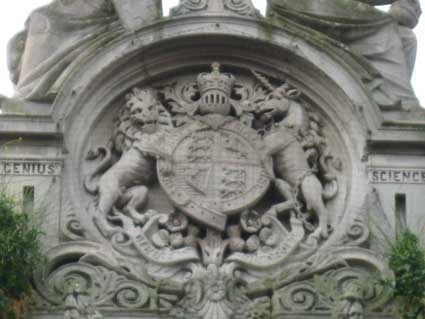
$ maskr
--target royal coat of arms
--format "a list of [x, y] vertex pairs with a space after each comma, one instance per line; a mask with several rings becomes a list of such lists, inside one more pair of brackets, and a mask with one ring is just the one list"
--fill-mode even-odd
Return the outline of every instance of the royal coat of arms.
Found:
[[[96, 164], [84, 183], [86, 191], [96, 197], [87, 211], [102, 239], [109, 243], [118, 256], [125, 256], [125, 272], [149, 286], [155, 283], [167, 281], [166, 292], [184, 291], [184, 297], [171, 311], [173, 318], [229, 319], [250, 317], [270, 318], [270, 301], [267, 297], [253, 301], [247, 296], [267, 291], [261, 280], [274, 276], [279, 279], [274, 285], [283, 286], [298, 278], [336, 264], [339, 258], [318, 258], [318, 250], [333, 230], [328, 205], [339, 193], [338, 173], [342, 168], [342, 162], [335, 156], [325, 134], [323, 120], [301, 99], [301, 92], [287, 83], [275, 85], [263, 75], [253, 70], [249, 70], [254, 83], [249, 90], [231, 74], [222, 72], [218, 63], [212, 63], [212, 72], [199, 74], [196, 80], [135, 89], [126, 96], [126, 105], [121, 108], [115, 123], [114, 133], [108, 146], [97, 147], [89, 152], [87, 160]], [[150, 206], [150, 198], [158, 196], [169, 203], [170, 211]], [[103, 265], [117, 269], [110, 260]], [[158, 296], [163, 302], [169, 303], [168, 297]], [[284, 271], [291, 273], [289, 277], [281, 276]], [[308, 264], [299, 261], [310, 260]]]

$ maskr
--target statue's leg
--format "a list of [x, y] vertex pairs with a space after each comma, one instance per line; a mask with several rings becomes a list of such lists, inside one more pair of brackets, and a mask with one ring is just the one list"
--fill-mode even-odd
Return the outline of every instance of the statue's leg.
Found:
[[148, 188], [145, 186], [136, 186], [127, 190], [124, 196], [124, 200], [126, 204], [124, 208], [125, 213], [136, 223], [140, 223], [144, 224], [146, 221], [146, 216], [140, 213], [141, 209], [145, 206], [148, 200]]
[[110, 213], [113, 207], [118, 200], [122, 194], [121, 190], [120, 181], [119, 170], [113, 169], [104, 174], [100, 180], [99, 187], [99, 201], [98, 205], [99, 209], [105, 217]]
[[273, 209], [275, 210], [277, 214], [283, 213], [295, 208], [296, 203], [296, 199], [294, 196], [293, 189], [290, 184], [281, 179], [275, 179], [274, 182], [275, 186], [278, 191], [285, 199], [285, 201], [281, 203], [274, 205]]
[[305, 199], [308, 209], [314, 211], [318, 218], [319, 222], [319, 226], [313, 235], [313, 236], [317, 236], [321, 235], [324, 239], [328, 237], [328, 221], [329, 217], [328, 215], [328, 211], [325, 206], [322, 196], [323, 188], [321, 183], [315, 175], [310, 174], [306, 176], [303, 180], [301, 184], [301, 189]]
[[111, 212], [113, 207], [120, 197], [121, 195], [121, 191], [119, 183], [119, 179], [114, 176], [116, 175], [108, 171], [100, 180], [99, 189], [99, 200], [98, 207], [100, 214], [95, 216], [94, 220], [98, 228], [104, 236], [109, 237], [113, 235], [119, 228], [114, 226], [108, 222], [107, 215]]
[[151, 169], [148, 162], [138, 150], [134, 149], [131, 149], [124, 153], [119, 161], [113, 166], [101, 177], [99, 185], [99, 209], [106, 215], [110, 212], [119, 199], [123, 196], [122, 189], [126, 190], [134, 185], [140, 185], [146, 182], [149, 171]]
[[280, 194], [284, 197], [286, 201], [280, 204], [276, 205], [276, 211], [279, 213], [292, 209], [299, 210], [298, 200], [295, 193], [297, 190], [299, 180], [309, 169], [304, 151], [298, 142], [294, 141], [287, 146], [284, 150], [276, 154], [274, 158], [276, 172], [279, 178], [274, 180], [275, 185]]

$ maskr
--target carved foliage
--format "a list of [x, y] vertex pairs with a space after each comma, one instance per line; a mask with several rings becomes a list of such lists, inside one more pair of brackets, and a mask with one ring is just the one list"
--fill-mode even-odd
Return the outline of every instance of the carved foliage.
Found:
[[253, 301], [248, 298], [244, 292], [244, 282], [226, 275], [220, 272], [216, 265], [209, 265], [207, 270], [203, 271], [202, 275], [198, 278], [191, 279], [185, 286], [185, 296], [170, 313], [174, 319], [200, 318], [205, 319], [240, 319], [244, 318], [255, 319], [265, 319], [270, 318], [271, 313], [270, 302], [268, 298], [257, 299]]
[[337, 270], [331, 270], [307, 280], [293, 283], [275, 292], [273, 299], [273, 310], [275, 314], [291, 312], [306, 313], [320, 311], [325, 311], [332, 314], [332, 318], [339, 318], [350, 319], [363, 318], [366, 312], [373, 313], [389, 311], [388, 305], [390, 297], [383, 286], [379, 284], [379, 278], [372, 274], [366, 270], [362, 269], [348, 267], [344, 267]]
[[37, 278], [37, 282], [38, 288], [42, 290], [45, 298], [55, 305], [64, 307], [69, 318], [94, 319], [101, 318], [99, 313], [94, 309], [100, 309], [111, 306], [128, 309], [144, 309], [149, 310], [168, 309], [177, 299], [177, 297], [165, 294], [157, 293], [157, 291], [140, 282], [130, 279], [124, 274], [118, 274], [116, 270], [110, 270], [103, 266], [95, 266], [89, 263], [83, 262], [77, 262], [68, 264], [53, 271], [42, 278]]

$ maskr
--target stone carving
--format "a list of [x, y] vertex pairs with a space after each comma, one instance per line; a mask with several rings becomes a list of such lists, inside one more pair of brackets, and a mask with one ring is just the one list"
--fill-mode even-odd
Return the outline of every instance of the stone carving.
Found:
[[[92, 54], [96, 49], [105, 45], [123, 33], [122, 24], [131, 30], [138, 28], [162, 15], [160, 8], [161, 0], [146, 0], [142, 1], [128, 0], [75, 0], [69, 1], [55, 0], [51, 3], [34, 11], [28, 19], [25, 30], [19, 33], [10, 41], [8, 49], [8, 64], [12, 80], [16, 85], [17, 95], [21, 98], [38, 101], [53, 101], [64, 80], [75, 68], [80, 62]], [[130, 4], [132, 8], [131, 12], [128, 7]]]
[[176, 7], [171, 9], [171, 15], [175, 15], [175, 16], [179, 15], [183, 15], [198, 11], [201, 11], [207, 9], [208, 5], [208, 0], [184, 0]]
[[[129, 309], [165, 310], [177, 301], [177, 297], [172, 295], [159, 293], [156, 288], [152, 288], [142, 283], [127, 277], [128, 273], [117, 268], [113, 270], [106, 269], [112, 267], [108, 262], [109, 257], [103, 256], [99, 250], [96, 257], [89, 252], [96, 250], [102, 247], [84, 247], [84, 252], [77, 243], [72, 251], [81, 255], [80, 260], [55, 269], [48, 269], [43, 273], [36, 276], [36, 284], [43, 297], [53, 305], [65, 308], [65, 316], [75, 319], [101, 319], [100, 308], [114, 306]], [[55, 261], [68, 256], [65, 252], [55, 256], [49, 256]], [[73, 246], [68, 245], [65, 250]]]
[[[178, 132], [167, 138], [167, 143], [171, 146], [173, 169], [173, 175], [164, 174], [164, 161], [160, 160], [158, 164], [158, 170], [159, 180], [164, 189], [176, 205], [190, 216], [205, 224], [223, 231], [226, 224], [226, 217], [254, 204], [262, 197], [267, 190], [269, 182], [265, 171], [262, 167], [261, 158], [257, 155], [261, 148], [261, 140], [254, 131], [232, 118], [223, 118], [209, 117], [208, 115], [203, 118], [204, 123], [199, 121], [189, 124]], [[205, 123], [210, 120], [220, 120], [215, 123]], [[199, 112], [208, 112], [206, 109]], [[214, 129], [211, 124], [218, 127]], [[236, 148], [231, 147], [236, 144]]]
[[232, 13], [245, 16], [249, 16], [256, 17], [260, 15], [259, 13], [252, 4], [251, 0], [181, 0], [179, 5], [171, 10], [171, 15], [175, 16], [189, 14], [200, 11], [204, 11], [226, 13]]
[[84, 238], [85, 229], [84, 228], [79, 217], [73, 210], [73, 207], [69, 199], [64, 201], [63, 210], [64, 216], [64, 220], [61, 225], [61, 229], [62, 235], [66, 240], [80, 240]]
[[148, 24], [162, 17], [162, 0], [146, 0], [142, 1], [126, 0], [112, 0], [113, 5], [117, 14], [120, 18], [121, 22], [126, 29], [131, 31], [135, 31]]
[[82, 290], [78, 282], [71, 282], [66, 282], [67, 288], [67, 294], [65, 298], [64, 304], [66, 309], [64, 316], [65, 319], [103, 319], [103, 316], [89, 304], [88, 297], [84, 294], [87, 292]]
[[[387, 217], [388, 198], [393, 198], [394, 185], [376, 185], [385, 201], [381, 207], [368, 189], [367, 164], [395, 163], [400, 157], [386, 154], [399, 138], [408, 142], [395, 153], [420, 154], [423, 140], [419, 112], [405, 114], [399, 111], [418, 104], [408, 81], [413, 69], [415, 45], [411, 29], [417, 24], [421, 12], [418, 0], [326, 0], [270, 0], [267, 20], [259, 17], [250, 0], [181, 0], [169, 18], [156, 21], [161, 12], [160, 0], [56, 0], [32, 13], [25, 30], [11, 41], [9, 65], [18, 90], [17, 99], [3, 100], [8, 110], [31, 114], [5, 114], [6, 127], [0, 130], [8, 136], [22, 133], [29, 140], [6, 155], [34, 157], [34, 164], [46, 156], [63, 157], [64, 169], [31, 177], [38, 195], [45, 188], [48, 174], [60, 194], [48, 209], [48, 261], [36, 273], [34, 283], [41, 298], [39, 317], [60, 315], [70, 319], [97, 319], [113, 317], [138, 317], [184, 319], [262, 319], [331, 317], [338, 318], [388, 317], [392, 298], [380, 283], [391, 276], [381, 255], [385, 250], [383, 235], [379, 238], [371, 222], [381, 227]], [[6, 169], [2, 172], [21, 185], [25, 171]], [[401, 194], [395, 198], [401, 223], [405, 213], [405, 198]], [[374, 5], [393, 3], [389, 14], [375, 10]], [[396, 163], [390, 176], [407, 176]], [[419, 156], [408, 160], [419, 167]], [[408, 192], [418, 185], [405, 185]]]
[[210, 264], [200, 278], [191, 279], [185, 286], [185, 296], [170, 313], [173, 318], [178, 319], [196, 318], [215, 319], [231, 318], [238, 319], [246, 318], [253, 319], [265, 319], [270, 318], [271, 312], [270, 302], [269, 298], [263, 298], [252, 301], [245, 295], [244, 290], [245, 283], [239, 279], [230, 277], [220, 272], [215, 264]]
[[366, 306], [369, 313], [376, 313], [385, 309], [386, 313], [391, 309], [386, 306], [390, 298], [384, 287], [378, 283], [376, 278], [372, 278], [370, 274], [363, 270], [347, 267], [336, 270], [329, 270], [308, 280], [294, 283], [289, 285], [284, 289], [277, 291], [273, 297], [273, 308], [274, 314], [285, 313], [293, 311], [303, 312], [304, 311], [315, 311], [329, 309], [332, 313], [332, 318], [363, 318], [366, 314]]
[[[152, 177], [152, 172], [154, 168], [154, 162], [152, 158], [160, 154], [154, 150], [160, 142], [157, 132], [160, 127], [160, 113], [165, 111], [158, 102], [152, 90], [141, 90], [135, 89], [133, 93], [128, 95], [126, 107], [121, 115], [115, 146], [121, 150], [122, 154], [120, 160], [107, 170], [95, 185], [90, 185], [93, 176], [86, 178], [85, 187], [90, 193], [99, 195], [98, 205], [102, 218], [97, 219], [102, 231], [108, 234], [113, 232], [112, 226], [108, 226], [107, 220], [111, 219], [110, 215], [114, 206], [121, 207], [126, 214], [138, 224], [144, 224], [147, 218], [137, 212], [147, 203], [148, 191], [147, 185]], [[104, 152], [104, 157], [101, 163], [92, 174], [95, 175], [105, 169], [105, 164], [111, 161], [111, 151], [106, 148], [99, 148], [94, 152], [89, 153], [88, 159], [93, 160]], [[133, 139], [137, 141], [132, 143]]]
[[348, 286], [335, 310], [335, 318], [348, 319], [364, 319], [364, 307], [362, 303], [363, 299], [362, 292], [362, 288], [353, 283], [349, 287]]
[[[410, 84], [416, 53], [416, 39], [414, 33], [409, 29], [416, 25], [421, 13], [419, 1], [399, 0], [392, 5], [392, 13], [387, 14], [367, 4], [354, 1], [345, 2], [337, 1], [328, 1], [318, 6], [315, 1], [307, 0], [300, 1], [286, 0], [269, 0], [269, 15], [284, 23], [284, 21], [292, 21], [306, 26], [348, 46], [350, 53], [365, 58], [380, 74], [383, 79], [380, 84], [375, 75], [375, 80], [371, 82], [369, 86], [378, 104], [385, 106], [397, 105], [401, 101], [406, 109], [419, 107], [419, 103]], [[338, 44], [328, 40], [330, 44], [338, 46]], [[369, 70], [373, 74], [377, 71]]]
[[[205, 225], [221, 231], [225, 230], [227, 217], [248, 209], [260, 200], [267, 190], [271, 178], [286, 202], [271, 207], [270, 214], [274, 216], [295, 210], [298, 218], [306, 220], [296, 194], [301, 190], [307, 209], [315, 212], [320, 224], [313, 236], [326, 238], [328, 233], [328, 215], [322, 197], [330, 199], [337, 194], [336, 177], [330, 173], [330, 163], [336, 164], [319, 129], [320, 124], [296, 100], [301, 94], [286, 84], [263, 95], [263, 101], [253, 108], [254, 103], [247, 101], [238, 102], [232, 99], [231, 95], [235, 85], [235, 78], [229, 74], [221, 74], [218, 64], [213, 64], [212, 74], [199, 74], [197, 83], [200, 93], [199, 100], [185, 104], [186, 124], [175, 129], [170, 113], [160, 104], [152, 89], [138, 90], [127, 96], [127, 103], [121, 114], [114, 140], [114, 148], [122, 153], [120, 160], [106, 170], [111, 158], [111, 150], [103, 147], [89, 153], [89, 159], [97, 159], [101, 153], [105, 157], [84, 184], [91, 194], [98, 194], [98, 205], [101, 215], [99, 225], [104, 233], [113, 233], [113, 227], [107, 221], [115, 219], [111, 214], [114, 207], [120, 209], [137, 224], [145, 224], [147, 218], [139, 213], [147, 200], [149, 175], [154, 166], [154, 158], [158, 158], [158, 177], [160, 183], [176, 207], [191, 217]], [[252, 120], [256, 117], [267, 133], [263, 137], [241, 119], [251, 113]], [[320, 170], [325, 182], [332, 183], [331, 191], [323, 193], [323, 186], [314, 173]], [[264, 77], [254, 72], [258, 79], [268, 88], [273, 87]], [[99, 173], [103, 174], [96, 185], [91, 185], [92, 179]], [[249, 241], [251, 249], [257, 238], [253, 236]], [[268, 231], [263, 229], [260, 233], [263, 238]], [[246, 221], [241, 224], [247, 228]]]
[[[328, 234], [328, 224], [329, 214], [324, 204], [323, 198], [328, 200], [335, 197], [338, 189], [335, 175], [330, 173], [329, 161], [333, 159], [330, 153], [322, 150], [327, 147], [325, 139], [320, 134], [320, 124], [315, 117], [310, 117], [304, 107], [297, 100], [301, 93], [285, 84], [278, 88], [274, 88], [265, 78], [255, 73], [260, 80], [264, 82], [266, 88], [272, 89], [267, 100], [261, 105], [258, 111], [265, 126], [270, 125], [268, 134], [264, 138], [268, 155], [273, 157], [274, 169], [277, 175], [273, 180], [281, 195], [288, 201], [273, 207], [276, 214], [295, 209], [299, 212], [297, 205], [297, 192], [302, 193], [308, 209], [315, 212], [319, 220], [319, 226], [314, 234], [326, 238]], [[317, 168], [325, 172], [324, 177], [325, 181], [334, 184], [330, 191], [324, 192], [322, 184], [314, 173]], [[316, 158], [312, 168], [309, 162], [309, 156], [316, 157], [319, 153], [322, 158]], [[321, 155], [314, 147], [322, 147]]]
[[[303, 98], [302, 93], [285, 82], [276, 87], [271, 80], [253, 70], [245, 70], [250, 79], [242, 81], [231, 73], [222, 72], [220, 64], [212, 63], [212, 71], [153, 87], [135, 88], [125, 96], [125, 104], [118, 110], [111, 139], [106, 146], [97, 146], [89, 152], [86, 161], [92, 167], [83, 183], [86, 191], [92, 198], [85, 215], [84, 230], [73, 213], [65, 222], [67, 237], [75, 241], [51, 258], [58, 264], [68, 256], [73, 256], [73, 262], [60, 267], [50, 267], [37, 281], [40, 290], [47, 291], [43, 297], [57, 305], [63, 305], [67, 295], [61, 287], [62, 280], [82, 282], [80, 286], [89, 287], [77, 296], [71, 293], [69, 300], [77, 302], [81, 296], [91, 296], [92, 307], [113, 307], [167, 311], [174, 318], [219, 319], [268, 318], [282, 308], [292, 311], [315, 309], [308, 292], [305, 296], [305, 306], [298, 303], [298, 285], [311, 286], [314, 276], [345, 267], [353, 260], [359, 259], [372, 270], [383, 273], [381, 263], [360, 247], [367, 241], [368, 233], [362, 219], [355, 219], [347, 229], [331, 233], [330, 214], [334, 214], [329, 203], [338, 198], [341, 185], [338, 175], [345, 169], [341, 161], [334, 154], [326, 132], [327, 125]], [[169, 200], [171, 209], [167, 211], [151, 203], [150, 197], [159, 192]], [[85, 315], [81, 310], [68, 306], [69, 313]], [[99, 244], [76, 241], [94, 237]], [[312, 285], [311, 296], [320, 295], [320, 291]], [[335, 307], [334, 303], [327, 303], [328, 312]], [[337, 238], [330, 242], [329, 234]], [[273, 290], [273, 302], [268, 298]]]

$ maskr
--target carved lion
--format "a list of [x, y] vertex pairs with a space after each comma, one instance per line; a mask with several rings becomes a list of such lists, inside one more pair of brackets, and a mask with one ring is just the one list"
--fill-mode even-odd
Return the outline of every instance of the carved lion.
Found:
[[[111, 235], [116, 228], [106, 221], [115, 219], [110, 215], [114, 207], [128, 215], [136, 223], [146, 223], [146, 217], [139, 213], [148, 200], [148, 185], [152, 178], [155, 170], [155, 149], [159, 135], [159, 126], [164, 124], [163, 119], [167, 117], [166, 112], [158, 100], [155, 92], [151, 89], [142, 90], [135, 88], [126, 98], [127, 102], [115, 124], [115, 130], [111, 147], [100, 147], [88, 154], [87, 159], [91, 160], [103, 157], [101, 162], [94, 171], [85, 180], [84, 186], [88, 192], [98, 196], [98, 208], [100, 215], [97, 219], [97, 224], [104, 235]], [[122, 155], [119, 160], [112, 165], [112, 152]], [[102, 175], [96, 182], [95, 179], [98, 175]]]

